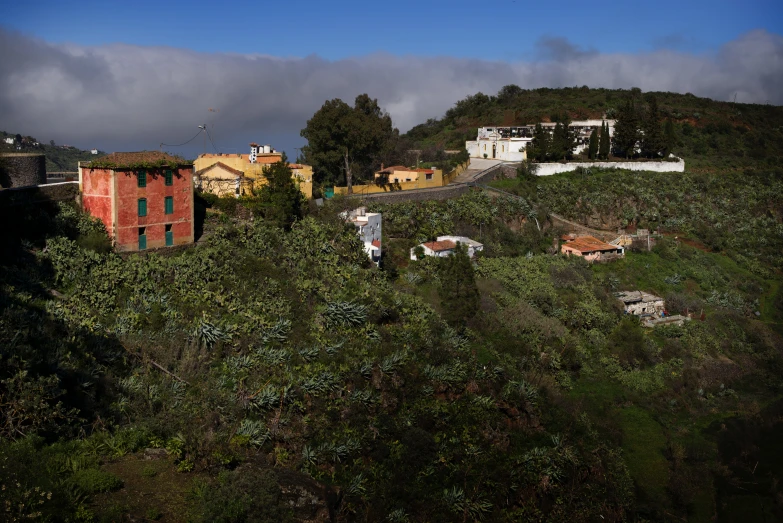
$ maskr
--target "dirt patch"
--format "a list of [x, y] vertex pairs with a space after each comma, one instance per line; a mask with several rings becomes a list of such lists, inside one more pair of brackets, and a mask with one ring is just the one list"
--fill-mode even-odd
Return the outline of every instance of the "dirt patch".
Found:
[[146, 521], [153, 520], [170, 523], [187, 522], [188, 510], [187, 498], [192, 489], [194, 480], [200, 477], [196, 474], [178, 472], [175, 465], [166, 459], [146, 459], [141, 453], [124, 457], [114, 462], [104, 465], [103, 469], [117, 475], [124, 483], [124, 487], [118, 491], [95, 496], [91, 509], [98, 515], [104, 515], [116, 521]]
[[704, 252], [711, 252], [713, 251], [700, 242], [696, 240], [684, 237], [677, 233], [662, 233], [663, 235], [668, 237], [675, 238], [680, 242], [691, 247], [695, 248]]

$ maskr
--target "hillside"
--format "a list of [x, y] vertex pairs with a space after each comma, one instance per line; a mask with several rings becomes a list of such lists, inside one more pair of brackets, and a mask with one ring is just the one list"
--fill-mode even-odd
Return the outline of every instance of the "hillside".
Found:
[[[655, 92], [658, 102], [663, 118], [673, 120], [680, 144], [674, 149], [674, 153], [689, 160], [716, 166], [777, 165], [783, 157], [783, 107], [755, 104], [721, 102], [686, 94]], [[567, 113], [572, 120], [594, 118], [613, 117], [627, 96], [642, 96], [638, 90], [611, 89], [580, 87], [555, 89], [545, 88], [526, 90], [510, 84], [493, 96], [478, 93], [459, 101], [441, 119], [432, 119], [409, 130], [404, 136], [416, 148], [442, 147], [446, 149], [462, 149], [466, 140], [475, 140], [477, 127], [493, 125], [510, 125], [552, 121]]]
[[[0, 477], [2, 506], [17, 507], [20, 518], [40, 513], [51, 521], [316, 521], [332, 510], [335, 521], [678, 521], [770, 521], [781, 516], [780, 396], [783, 341], [777, 332], [783, 307], [778, 279], [762, 267], [671, 240], [612, 264], [589, 266], [580, 259], [550, 255], [555, 230], [540, 212], [540, 231], [527, 201], [473, 192], [452, 200], [373, 205], [383, 216], [385, 260], [379, 270], [368, 261], [353, 227], [338, 217], [350, 203], [337, 198], [285, 231], [251, 214], [245, 198], [207, 212], [204, 239], [193, 247], [124, 256], [109, 251], [102, 226], [68, 205], [14, 212], [20, 227], [4, 231], [0, 265], [0, 394], [6, 407], [0, 418]], [[613, 291], [641, 289], [666, 297], [670, 312], [701, 311], [701, 319], [651, 332], [622, 313]], [[481, 239], [486, 249], [477, 264], [454, 276], [449, 259], [408, 260], [409, 249], [424, 239], [449, 232]], [[473, 313], [455, 320], [444, 290], [474, 281], [477, 299]], [[734, 217], [747, 195], [724, 188], [727, 219]], [[762, 204], [741, 211], [753, 217], [767, 213]]]
[[[2, 131], [0, 131], [0, 151], [15, 152], [40, 152], [46, 154], [46, 168], [47, 172], [77, 172], [78, 161], [88, 161], [97, 157], [89, 151], [84, 151], [72, 146], [55, 144], [51, 141], [47, 143], [41, 142], [33, 137], [17, 135]], [[16, 146], [5, 142], [6, 138], [14, 138], [18, 136], [21, 136], [21, 150], [17, 150]], [[106, 154], [105, 152], [99, 151], [97, 156]]]

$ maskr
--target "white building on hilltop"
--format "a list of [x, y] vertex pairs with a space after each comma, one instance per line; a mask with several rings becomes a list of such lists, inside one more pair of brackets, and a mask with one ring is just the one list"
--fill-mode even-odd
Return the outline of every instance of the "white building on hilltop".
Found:
[[[447, 257], [455, 252], [458, 243], [467, 246], [467, 253], [470, 258], [474, 257], [476, 253], [483, 250], [483, 244], [466, 237], [446, 235], [437, 237], [436, 241], [422, 243], [418, 247], [422, 247], [424, 256]], [[410, 259], [415, 261], [419, 259], [416, 254], [417, 246], [410, 250]]]
[[[525, 126], [502, 127], [482, 127], [478, 129], [477, 139], [473, 141], [466, 141], [466, 148], [471, 158], [480, 158], [497, 159], [507, 161], [522, 161], [527, 159], [526, 150], [528, 144], [532, 142], [535, 125], [523, 125]], [[576, 146], [573, 154], [579, 154], [587, 149], [590, 135], [594, 129], [600, 130], [602, 122], [609, 124], [609, 136], [613, 136], [615, 120], [588, 120], [574, 121], [569, 124], [569, 129], [576, 134]], [[542, 127], [552, 133], [557, 123], [541, 123]]]
[[354, 210], [342, 213], [342, 216], [357, 227], [357, 232], [364, 245], [364, 248], [371, 260], [377, 265], [380, 260], [382, 252], [381, 246], [382, 230], [382, 213], [367, 213], [365, 207], [360, 207]]

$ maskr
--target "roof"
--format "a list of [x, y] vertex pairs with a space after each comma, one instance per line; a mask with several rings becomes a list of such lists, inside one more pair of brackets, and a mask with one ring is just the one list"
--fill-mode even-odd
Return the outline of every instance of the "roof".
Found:
[[618, 249], [618, 246], [609, 244], [591, 236], [581, 236], [567, 243], [562, 247], [567, 247], [583, 253], [587, 252], [606, 251], [611, 250], [613, 251]]
[[395, 171], [409, 171], [410, 169], [404, 166], [400, 165], [395, 165], [397, 166], [389, 166], [377, 172], [382, 173], [387, 173], [391, 174]]
[[380, 240], [372, 240], [371, 244], [376, 247], [379, 248], [381, 248], [381, 244]]
[[662, 301], [663, 298], [641, 291], [624, 291], [616, 293], [616, 297], [622, 302], [627, 304], [632, 303], [643, 302], [645, 303], [657, 301]]
[[193, 162], [183, 159], [183, 158], [170, 155], [161, 151], [141, 151], [139, 152], [114, 152], [102, 157], [98, 158], [89, 163], [110, 165], [114, 168], [127, 168], [136, 167], [145, 164], [161, 164], [192, 165]]
[[438, 252], [455, 249], [456, 247], [456, 243], [452, 241], [449, 240], [428, 242], [421, 244], [425, 247], [433, 251]]
[[[256, 164], [270, 164], [279, 161], [282, 157], [282, 153], [266, 153], [262, 154], [258, 154], [256, 158]], [[208, 153], [199, 155], [199, 158], [239, 158], [244, 160], [249, 163], [249, 154], [218, 154]]]
[[244, 172], [233, 168], [221, 162], [217, 162], [213, 164], [194, 173], [195, 175], [199, 176], [216, 167], [220, 167], [225, 170], [237, 176], [244, 176]]

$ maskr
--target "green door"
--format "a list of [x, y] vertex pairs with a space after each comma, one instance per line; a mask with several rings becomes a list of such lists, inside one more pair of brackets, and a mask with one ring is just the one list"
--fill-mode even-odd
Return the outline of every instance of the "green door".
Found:
[[147, 246], [146, 234], [143, 234], [139, 235], [139, 250], [144, 250], [148, 247]]
[[166, 231], [165, 234], [165, 245], [168, 246], [173, 246], [174, 244], [173, 231]]

